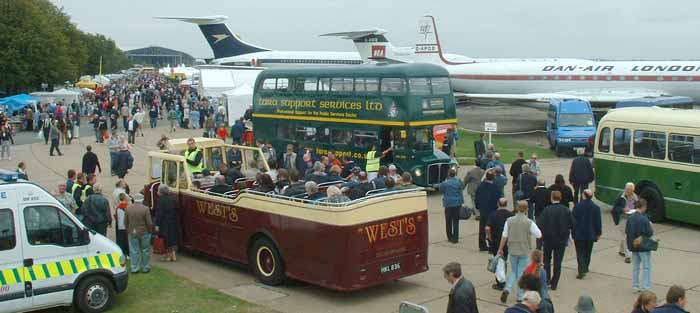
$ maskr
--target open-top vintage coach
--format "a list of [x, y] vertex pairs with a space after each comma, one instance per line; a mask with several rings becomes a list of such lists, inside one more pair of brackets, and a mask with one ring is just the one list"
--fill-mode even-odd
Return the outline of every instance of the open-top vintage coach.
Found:
[[[372, 194], [357, 200], [336, 204], [252, 191], [253, 180], [245, 178], [227, 193], [216, 193], [194, 187], [198, 178], [192, 176], [185, 164], [185, 140], [178, 139], [170, 142], [169, 151], [151, 151], [148, 155], [148, 181], [146, 193], [152, 208], [157, 202], [159, 184], [167, 184], [177, 196], [182, 230], [181, 246], [186, 249], [203, 253], [217, 258], [249, 265], [256, 278], [266, 284], [280, 284], [287, 277], [332, 289], [346, 291], [359, 289], [427, 271], [428, 223], [426, 192], [421, 189], [416, 189]], [[204, 153], [204, 165], [226, 162], [228, 149], [242, 150], [244, 168], [257, 159], [259, 169], [267, 170], [268, 166], [259, 148], [229, 145], [218, 139], [195, 138], [197, 145]]]

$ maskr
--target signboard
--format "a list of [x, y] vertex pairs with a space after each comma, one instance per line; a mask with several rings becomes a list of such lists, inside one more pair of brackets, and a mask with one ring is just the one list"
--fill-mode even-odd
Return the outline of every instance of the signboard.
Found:
[[487, 132], [497, 132], [497, 123], [495, 122], [485, 122], [484, 125], [484, 131]]

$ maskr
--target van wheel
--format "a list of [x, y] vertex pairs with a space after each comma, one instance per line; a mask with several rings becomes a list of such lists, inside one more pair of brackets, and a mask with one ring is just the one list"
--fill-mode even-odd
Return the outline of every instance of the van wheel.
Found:
[[78, 311], [85, 313], [94, 313], [103, 312], [111, 306], [115, 294], [113, 285], [108, 279], [102, 276], [96, 275], [87, 278], [80, 282], [76, 291], [75, 300]]
[[248, 256], [251, 269], [257, 279], [263, 283], [269, 285], [278, 285], [284, 282], [285, 276], [285, 266], [278, 250], [271, 240], [263, 236], [255, 241], [250, 250]]
[[641, 188], [639, 194], [638, 192], [639, 197], [645, 199], [647, 202], [647, 215], [651, 221], [655, 223], [665, 221], [665, 204], [662, 196], [658, 189], [654, 187], [650, 186], [645, 186]]

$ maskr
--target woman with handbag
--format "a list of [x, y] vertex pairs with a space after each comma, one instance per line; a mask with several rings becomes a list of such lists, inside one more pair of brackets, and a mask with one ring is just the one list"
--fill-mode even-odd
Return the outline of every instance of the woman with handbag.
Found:
[[[652, 285], [651, 278], [652, 265], [651, 260], [651, 251], [657, 248], [650, 243], [656, 243], [650, 238], [654, 235], [650, 220], [646, 217], [645, 213], [647, 209], [647, 204], [645, 199], [639, 199], [635, 205], [636, 211], [630, 215], [625, 226], [626, 241], [630, 251], [632, 252], [633, 275], [633, 289], [636, 291], [646, 291], [650, 290]], [[641, 287], [639, 279], [640, 266], [641, 264], [643, 275], [643, 279]]]
[[161, 259], [161, 261], [176, 261], [176, 253], [179, 241], [179, 235], [180, 231], [178, 219], [178, 207], [176, 197], [170, 192], [170, 188], [164, 184], [159, 185], [158, 193], [159, 197], [156, 208], [156, 231], [160, 237], [164, 238], [166, 243], [167, 253]]

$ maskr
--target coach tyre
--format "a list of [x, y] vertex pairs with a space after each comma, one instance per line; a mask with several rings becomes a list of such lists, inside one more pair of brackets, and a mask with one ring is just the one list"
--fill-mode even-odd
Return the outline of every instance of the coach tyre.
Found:
[[640, 189], [639, 196], [647, 201], [647, 215], [653, 223], [664, 221], [665, 217], [665, 204], [663, 198], [658, 189], [652, 186], [645, 186]]
[[85, 278], [79, 284], [75, 296], [75, 303], [79, 312], [88, 313], [94, 313], [103, 312], [109, 308], [113, 302], [114, 294], [114, 288], [110, 280], [102, 276], [96, 275]]
[[285, 267], [281, 256], [277, 248], [271, 240], [266, 237], [261, 237], [254, 242], [249, 253], [249, 264], [256, 278], [263, 283], [269, 285], [279, 285], [285, 280]]

